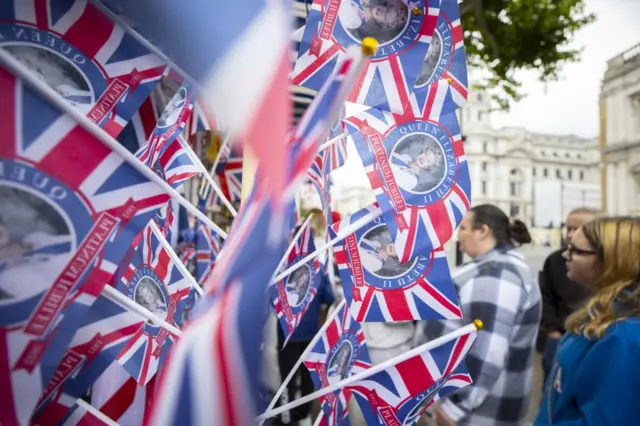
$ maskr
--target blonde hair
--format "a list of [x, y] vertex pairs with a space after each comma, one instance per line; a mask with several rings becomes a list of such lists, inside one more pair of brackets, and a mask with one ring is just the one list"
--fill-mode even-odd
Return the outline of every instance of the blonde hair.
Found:
[[327, 230], [326, 231], [327, 224], [325, 216], [324, 218], [324, 213], [321, 209], [315, 208], [309, 211], [308, 216], [311, 216], [310, 225], [313, 234], [315, 238], [321, 237], [325, 237]]
[[603, 269], [602, 277], [593, 285], [595, 293], [586, 305], [567, 318], [565, 328], [573, 334], [581, 334], [590, 339], [597, 339], [603, 337], [610, 325], [627, 318], [640, 316], [640, 218], [632, 217], [596, 218], [580, 228], [594, 251], [596, 251], [598, 259]]

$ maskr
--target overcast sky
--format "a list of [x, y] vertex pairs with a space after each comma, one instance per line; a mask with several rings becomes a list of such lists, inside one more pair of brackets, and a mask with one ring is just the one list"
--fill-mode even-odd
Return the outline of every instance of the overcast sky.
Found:
[[527, 97], [517, 104], [513, 104], [509, 113], [495, 113], [492, 119], [492, 124], [497, 127], [510, 126], [524, 127], [529, 130], [548, 133], [571, 134], [587, 137], [596, 137], [599, 133], [599, 118], [598, 99], [601, 81], [606, 68], [606, 61], [640, 42], [640, 0], [586, 0], [587, 7], [596, 15], [598, 20], [579, 32], [575, 40], [575, 45], [584, 48], [581, 59], [578, 63], [567, 65], [563, 68], [561, 81], [545, 85], [539, 82], [536, 75], [530, 72], [522, 72], [517, 75], [523, 83], [523, 89]]

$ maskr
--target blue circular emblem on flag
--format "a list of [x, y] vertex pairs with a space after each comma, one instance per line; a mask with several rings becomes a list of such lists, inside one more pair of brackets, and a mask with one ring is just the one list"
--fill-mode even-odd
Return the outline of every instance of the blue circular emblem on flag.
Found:
[[345, 330], [335, 345], [331, 349], [327, 356], [326, 367], [326, 372], [327, 378], [330, 383], [334, 383], [346, 378], [349, 374], [357, 358], [359, 351], [359, 344], [357, 335], [349, 330]]
[[420, 256], [405, 263], [400, 263], [393, 243], [394, 239], [382, 217], [378, 217], [356, 232], [357, 245], [365, 283], [381, 290], [392, 290], [401, 289], [414, 284], [421, 277], [427, 275], [433, 262], [424, 256]]
[[3, 313], [0, 320], [0, 326], [6, 326], [18, 323], [27, 319], [44, 293], [63, 270], [72, 255], [93, 224], [92, 212], [79, 194], [57, 180], [26, 164], [0, 158], [0, 169], [2, 173], [0, 180], [0, 303]]
[[85, 114], [90, 111], [96, 100], [96, 94], [102, 94], [107, 86], [107, 80], [100, 65], [81, 51], [52, 32], [42, 31], [27, 25], [14, 22], [0, 23], [0, 33], [3, 37], [0, 46], [20, 62], [33, 73]]
[[402, 422], [402, 426], [412, 426], [416, 424], [421, 416], [426, 410], [437, 391], [441, 387], [439, 382], [432, 386], [432, 387], [418, 395], [408, 400], [398, 409], [397, 416]]
[[[127, 288], [128, 297], [160, 318], [171, 322], [172, 318], [167, 318], [169, 299], [169, 295], [164, 284], [153, 269], [146, 265], [143, 265], [135, 271]], [[148, 320], [143, 327], [148, 334], [157, 334], [161, 327], [156, 326]]]
[[374, 37], [380, 45], [372, 60], [383, 58], [407, 49], [419, 36], [424, 17], [423, 13], [415, 15], [404, 1], [400, 0], [344, 0], [337, 5], [332, 2], [327, 2], [325, 21], [329, 19], [327, 15], [331, 14], [336, 21], [333, 32], [333, 36], [339, 44], [346, 47], [355, 43], [361, 43], [365, 37]]
[[[315, 279], [315, 274], [312, 267], [308, 264], [305, 265], [297, 269], [286, 278], [285, 287], [288, 302], [294, 315], [307, 306], [312, 295], [311, 289], [313, 288], [312, 284]], [[304, 256], [298, 256], [289, 264], [292, 265], [302, 260]]]
[[385, 139], [385, 147], [393, 176], [404, 198], [408, 204], [417, 205], [426, 205], [438, 200], [447, 193], [455, 182], [451, 175], [455, 176], [457, 165], [457, 159], [454, 154], [452, 138], [444, 128], [435, 123], [417, 121], [402, 124], [391, 130]]

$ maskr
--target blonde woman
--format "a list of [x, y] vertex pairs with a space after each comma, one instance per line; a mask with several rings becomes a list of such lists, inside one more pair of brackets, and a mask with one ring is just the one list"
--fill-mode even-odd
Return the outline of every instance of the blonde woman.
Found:
[[535, 425], [561, 425], [628, 426], [640, 424], [640, 408], [635, 391], [640, 380], [640, 265], [640, 218], [620, 217], [596, 219], [583, 225], [573, 236], [564, 254], [567, 261], [568, 278], [591, 289], [594, 294], [584, 307], [567, 318], [565, 325], [567, 332], [560, 343], [554, 367], [547, 381], [543, 403]]

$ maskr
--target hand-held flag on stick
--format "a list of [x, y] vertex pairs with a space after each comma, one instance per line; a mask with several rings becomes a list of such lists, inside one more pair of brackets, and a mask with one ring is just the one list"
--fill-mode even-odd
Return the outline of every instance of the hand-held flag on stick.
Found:
[[375, 109], [370, 109], [347, 119], [347, 124], [368, 178], [389, 229], [394, 237], [393, 242], [400, 262], [404, 263], [422, 254], [426, 255], [449, 240], [468, 209], [471, 201], [471, 189], [469, 171], [458, 122], [455, 113], [440, 117], [436, 120], [423, 116], [416, 116], [409, 111], [403, 117]]
[[[128, 268], [124, 273], [117, 288], [135, 302], [164, 319], [171, 324], [180, 327], [186, 322], [187, 317], [195, 302], [195, 290], [172, 260], [151, 226], [147, 226]], [[163, 362], [175, 338], [168, 330], [150, 322], [143, 324], [116, 358], [135, 379], [143, 386], [147, 384]]]
[[[435, 396], [441, 391], [453, 392], [456, 386], [462, 387], [471, 383], [463, 361], [476, 337], [476, 330], [435, 348], [412, 357], [368, 378], [347, 387], [353, 394], [363, 413], [367, 425], [402, 425], [413, 426], [430, 405]], [[466, 380], [458, 380], [461, 376]]]
[[[315, 385], [316, 389], [326, 387], [345, 378], [369, 368], [371, 364], [366, 347], [365, 338], [359, 323], [355, 321], [346, 305], [342, 304], [339, 310], [314, 346], [312, 350], [303, 360], [304, 364], [308, 368]], [[321, 406], [328, 426], [340, 425], [347, 405], [350, 393], [340, 390], [320, 398]]]
[[[272, 302], [275, 307], [280, 326], [285, 337], [286, 344], [317, 294], [321, 278], [319, 261], [314, 259], [287, 277], [277, 283], [270, 288]], [[296, 263], [307, 255], [316, 250], [308, 220], [304, 229], [295, 242], [294, 248], [289, 254], [286, 266], [288, 267]]]
[[[336, 261], [338, 265], [346, 299], [356, 320], [363, 322], [388, 322], [448, 318], [462, 318], [456, 291], [453, 285], [444, 251], [439, 249], [402, 263], [393, 242], [395, 236], [391, 228], [378, 216], [337, 244], [334, 249]], [[363, 218], [374, 215], [380, 210], [377, 206], [373, 205], [354, 213], [333, 225], [329, 235], [344, 234], [345, 229]]]

